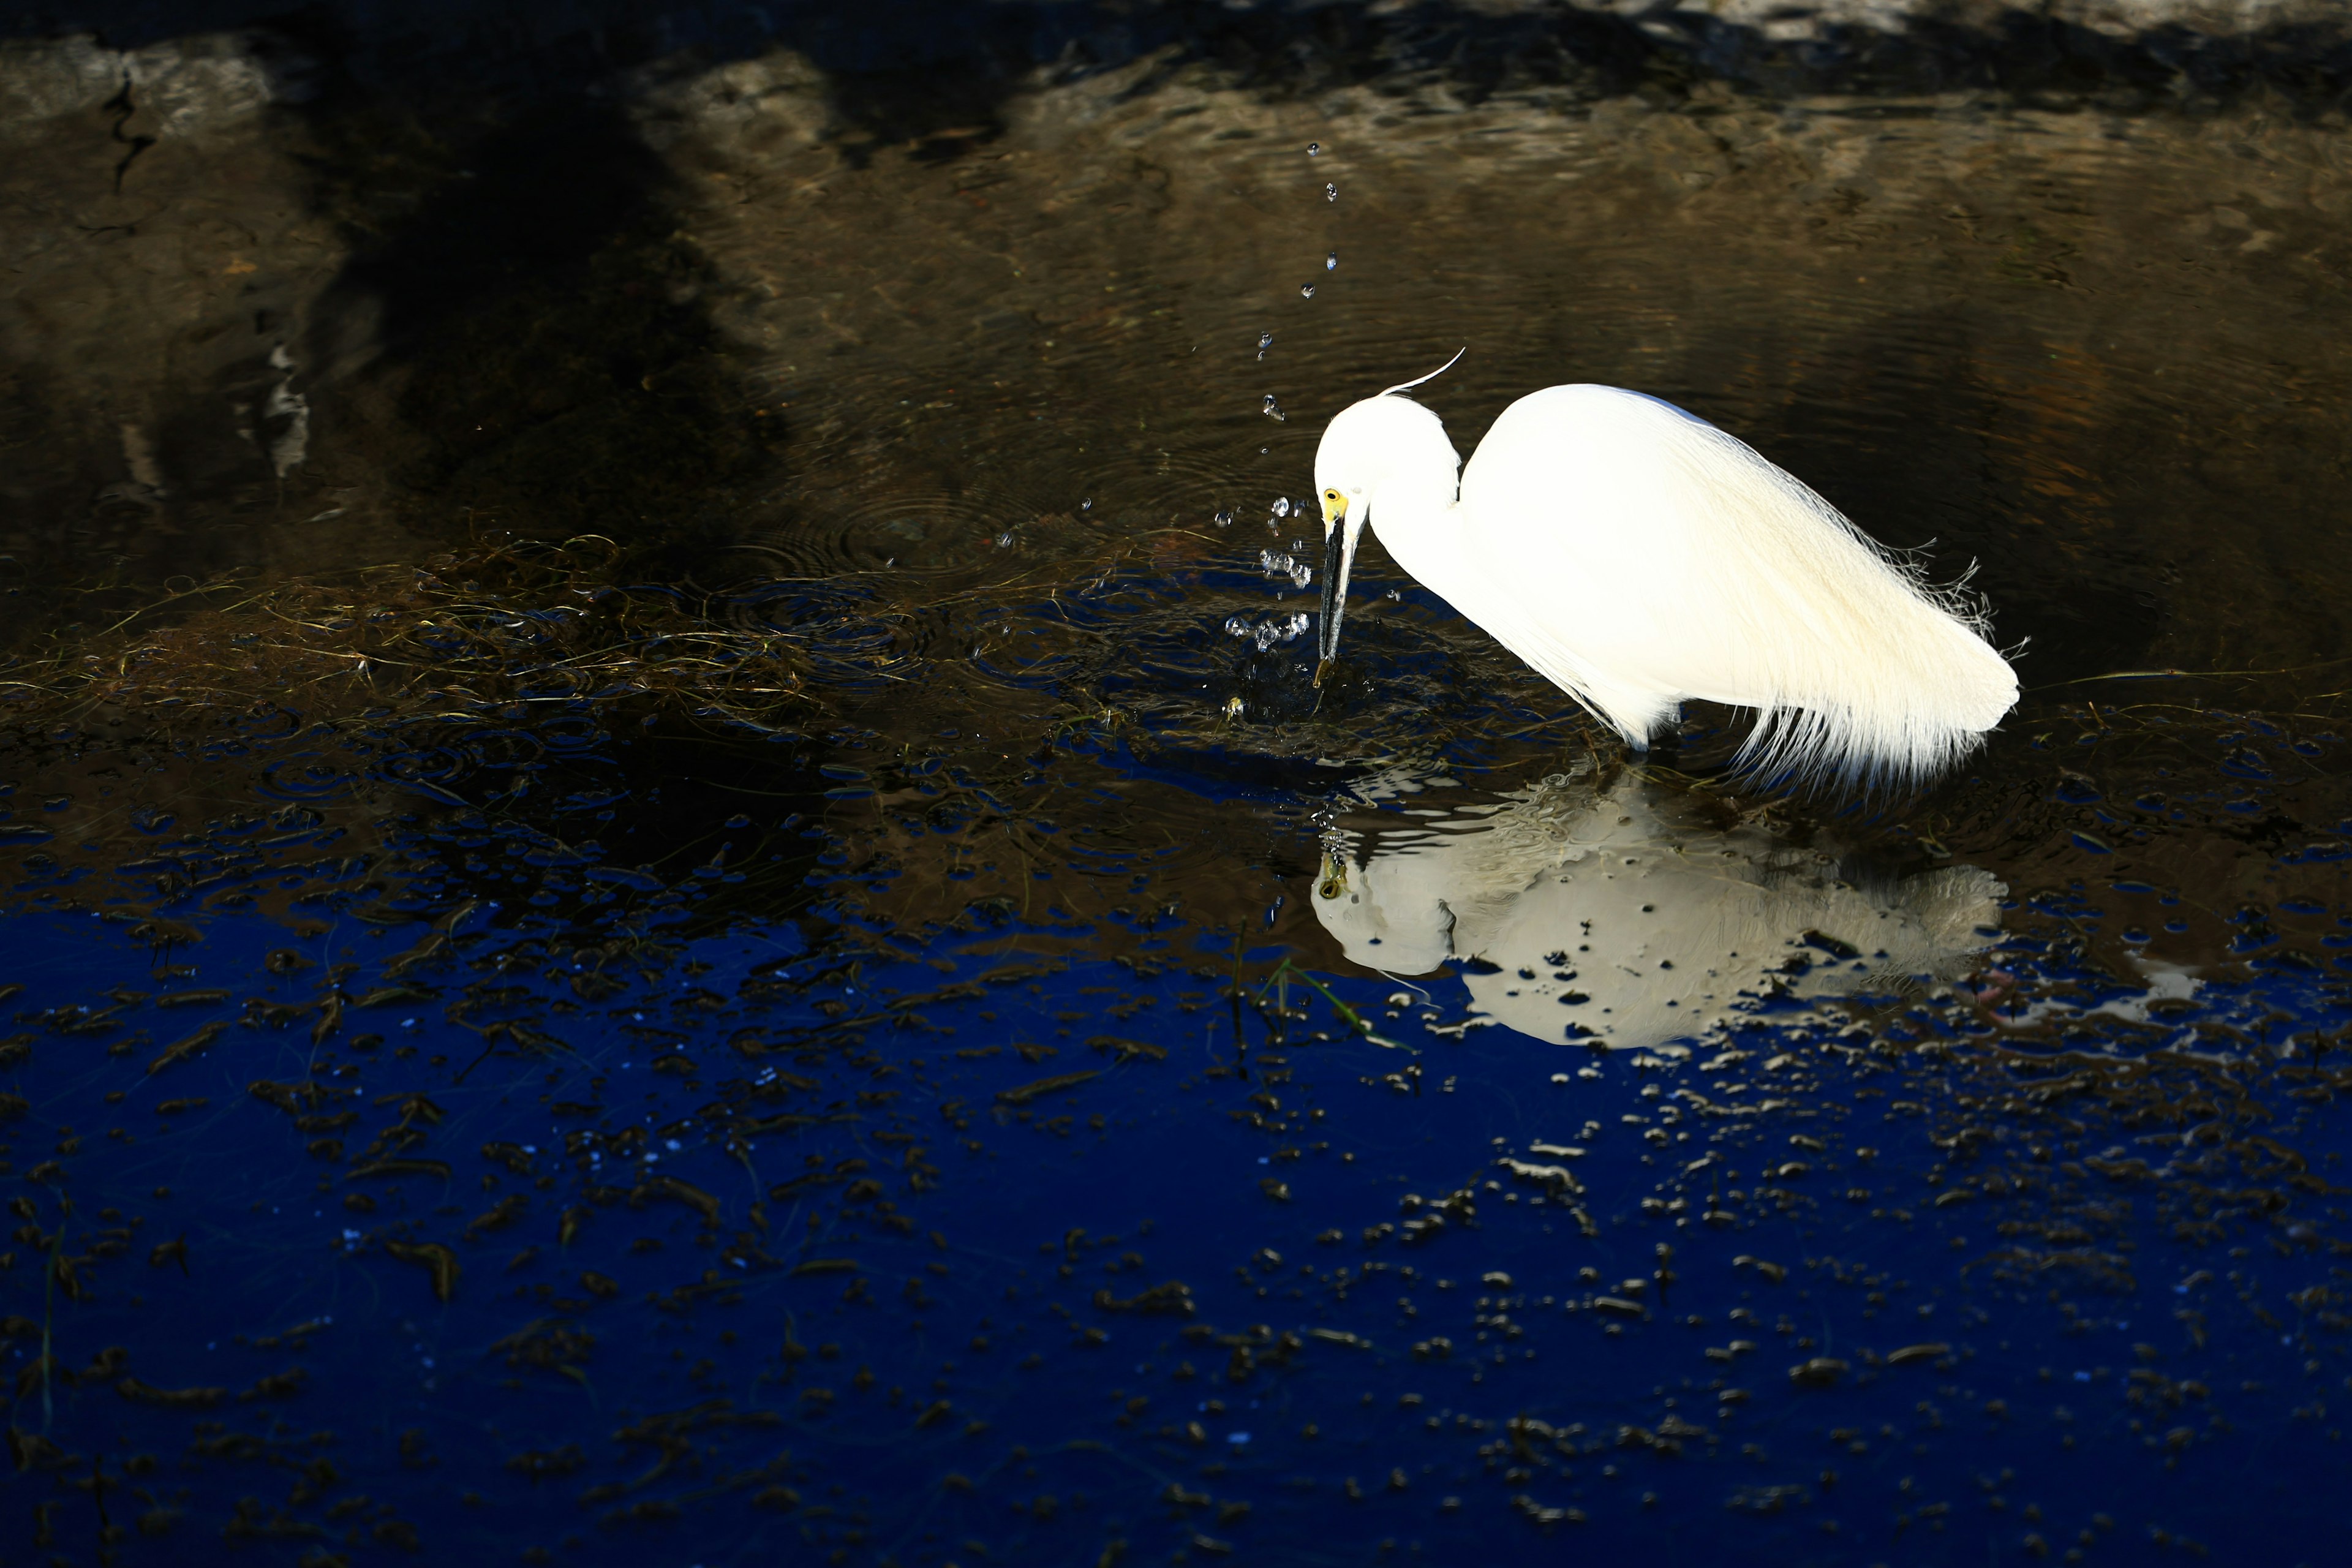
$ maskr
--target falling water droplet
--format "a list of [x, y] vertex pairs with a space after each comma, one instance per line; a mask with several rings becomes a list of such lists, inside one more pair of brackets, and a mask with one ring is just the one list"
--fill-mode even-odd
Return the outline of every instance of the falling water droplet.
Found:
[[1013, 542], [1013, 535], [1009, 531], [999, 533], [995, 542], [998, 548], [1010, 548]]
[[1289, 516], [1292, 505], [1287, 498], [1277, 498], [1274, 502], [1271, 509], [1274, 515], [1278, 518]]
[[1229, 510], [1221, 510], [1214, 515], [1214, 521], [1219, 528], [1229, 527], [1234, 520], [1234, 514]]
[[1310, 142], [1307, 146], [1307, 152], [1308, 156], [1312, 157], [1319, 154], [1320, 149], [1319, 142]]
[[1082, 500], [1079, 509], [1083, 511], [1090, 510], [1093, 504], [1091, 498]]
[[1327, 184], [1325, 190], [1327, 197], [1327, 202], [1336, 203], [1338, 193], [1338, 188], [1335, 184]]
[[1264, 396], [1262, 413], [1277, 420], [1285, 420], [1286, 416], [1280, 407], [1275, 395], [1269, 393]]
[[1302, 287], [1301, 290], [1302, 298], [1311, 299], [1316, 291], [1316, 285], [1309, 284]]
[[1262, 351], [1270, 347], [1275, 340], [1272, 331], [1262, 331], [1256, 346]]
[[1328, 254], [1326, 263], [1327, 271], [1336, 269], [1338, 263], [1338, 252], [1334, 250]]

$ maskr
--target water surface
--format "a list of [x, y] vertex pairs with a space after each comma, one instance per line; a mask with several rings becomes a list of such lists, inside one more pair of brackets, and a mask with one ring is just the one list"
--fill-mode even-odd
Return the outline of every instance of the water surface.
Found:
[[[1475, 1562], [1628, 1547], [1818, 1563], [2323, 1558], [2342, 1510], [2345, 866], [2342, 664], [2346, 145], [2334, 125], [2255, 102], [2195, 116], [1934, 99], [1465, 89], [1443, 71], [1297, 91], [1176, 54], [910, 107], [781, 54], [653, 67], [590, 101], [468, 122], [330, 100], [172, 142], [24, 244], [55, 350], [16, 513], [5, 768], [6, 1002], [10, 1511], [57, 1561], [359, 1561], [422, 1548], [526, 1562]], [[1789, 796], [1728, 772], [1738, 716], [1695, 709], [1675, 742], [1639, 761], [1368, 545], [1339, 681], [1312, 689], [1310, 453], [1331, 411], [1469, 346], [1425, 395], [1465, 450], [1511, 397], [1555, 381], [1601, 380], [1664, 395], [1749, 440], [1942, 581], [1973, 569], [2028, 692], [1975, 763], [1916, 797]], [[118, 321], [165, 371], [74, 362], [70, 347]], [[131, 266], [73, 247], [137, 201]]]

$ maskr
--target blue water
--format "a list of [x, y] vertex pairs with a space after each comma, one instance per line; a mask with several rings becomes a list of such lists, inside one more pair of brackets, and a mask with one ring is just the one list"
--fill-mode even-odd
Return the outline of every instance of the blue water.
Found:
[[[357, 919], [359, 860], [319, 859], [298, 833], [247, 870], [303, 889], [304, 923], [229, 908], [184, 914], [177, 942], [110, 911], [93, 885], [23, 890], [9, 929], [12, 1243], [0, 1285], [15, 1378], [5, 1510], [45, 1562], [373, 1562], [420, 1548], [491, 1563], [1501, 1562], [1634, 1549], [1804, 1563], [2335, 1560], [2346, 1405], [2341, 1113], [2344, 984], [2304, 959], [2262, 961], [2150, 1024], [2053, 935], [2091, 906], [2017, 910], [1987, 963], [2061, 1013], [2024, 1030], [1965, 994], [1832, 1005], [1757, 998], [1687, 1058], [1549, 1044], [1473, 1022], [1458, 973], [1402, 985], [1329, 965], [1287, 901], [1236, 930], [1144, 911], [1084, 922], [1047, 900], [947, 923], [887, 923], [890, 872], [852, 862], [850, 837], [785, 828], [816, 862], [793, 917], [730, 912], [720, 876], [586, 879], [559, 902], [419, 890], [408, 924]], [[200, 987], [227, 994], [166, 1012], [134, 995]], [[499, 844], [495, 821], [453, 813], [439, 832]]]

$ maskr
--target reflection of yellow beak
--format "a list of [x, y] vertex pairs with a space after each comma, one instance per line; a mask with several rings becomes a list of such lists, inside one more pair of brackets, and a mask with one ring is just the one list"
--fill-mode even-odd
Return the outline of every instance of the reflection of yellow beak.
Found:
[[1347, 891], [1347, 868], [1344, 863], [1329, 853], [1325, 852], [1317, 885], [1318, 896], [1328, 900], [1339, 899]]

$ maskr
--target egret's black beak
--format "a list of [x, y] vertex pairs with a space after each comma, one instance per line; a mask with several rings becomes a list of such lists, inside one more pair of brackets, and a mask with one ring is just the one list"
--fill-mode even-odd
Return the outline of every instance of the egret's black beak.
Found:
[[1338, 648], [1355, 543], [1354, 531], [1345, 524], [1345, 503], [1324, 502], [1327, 532], [1318, 632], [1318, 664], [1315, 683], [1318, 688], [1332, 668]]

